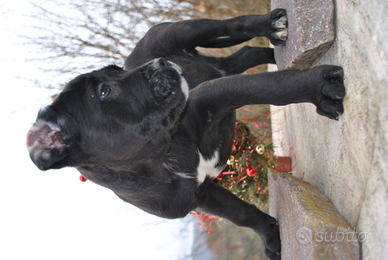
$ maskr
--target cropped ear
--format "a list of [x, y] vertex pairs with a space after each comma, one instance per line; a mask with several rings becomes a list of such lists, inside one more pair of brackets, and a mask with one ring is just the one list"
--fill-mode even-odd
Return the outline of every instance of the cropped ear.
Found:
[[71, 152], [68, 144], [66, 144], [64, 136], [59, 127], [53, 124], [40, 119], [38, 119], [28, 132], [27, 137], [27, 148], [29, 152], [31, 159], [37, 167], [41, 170], [45, 170], [57, 168], [61, 168], [67, 166], [63, 162], [64, 160]]

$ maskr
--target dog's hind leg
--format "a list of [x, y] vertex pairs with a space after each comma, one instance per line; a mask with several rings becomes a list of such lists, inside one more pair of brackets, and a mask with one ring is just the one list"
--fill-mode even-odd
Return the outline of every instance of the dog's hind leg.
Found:
[[224, 20], [198, 19], [169, 23], [163, 23], [152, 27], [138, 44], [126, 60], [125, 65], [126, 69], [130, 69], [141, 65], [155, 58], [171, 55], [178, 55], [194, 51], [197, 46], [208, 47], [222, 47], [231, 46], [248, 40], [254, 37], [267, 37], [275, 45], [284, 45], [287, 38], [287, 18], [285, 9], [276, 9], [267, 14], [261, 15], [246, 15]]
[[226, 75], [233, 75], [242, 73], [248, 69], [261, 64], [269, 64], [267, 63], [275, 64], [276, 62], [274, 56], [274, 48], [266, 48], [245, 46], [233, 54], [227, 57], [220, 57], [222, 58], [202, 56], [204, 60], [209, 63], [213, 66], [220, 70], [225, 72]]
[[265, 248], [265, 255], [271, 259], [280, 259], [281, 243], [280, 245], [279, 228], [276, 219], [260, 211], [257, 207], [246, 202], [240, 199], [229, 191], [218, 185], [210, 182], [203, 196], [199, 198], [200, 205], [197, 209], [202, 212], [218, 216], [226, 219], [238, 226], [247, 227], [253, 229], [260, 237]]
[[[249, 40], [255, 37], [265, 36], [269, 39], [273, 45], [285, 45], [288, 34], [287, 25], [288, 27], [288, 22], [286, 14], [286, 10], [278, 8], [265, 15], [250, 15], [240, 16], [226, 20], [220, 21], [210, 20], [216, 26], [212, 28], [207, 20], [203, 27], [203, 36], [207, 35], [208, 37], [205, 42], [203, 37], [193, 39], [199, 47], [212, 48], [220, 48], [232, 46]], [[223, 38], [217, 38], [222, 36], [228, 36]], [[200, 19], [198, 20], [191, 20], [194, 21], [201, 21]]]

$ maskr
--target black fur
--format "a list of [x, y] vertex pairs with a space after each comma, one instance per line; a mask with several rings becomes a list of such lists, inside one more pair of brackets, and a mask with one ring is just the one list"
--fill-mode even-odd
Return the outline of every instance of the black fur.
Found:
[[[343, 111], [342, 100], [345, 94], [342, 68], [334, 66], [321, 66], [305, 71], [294, 70], [250, 75], [236, 75], [258, 64], [275, 62], [273, 50], [269, 48], [245, 47], [233, 55], [224, 58], [204, 57], [195, 50], [196, 46], [213, 47], [230, 46], [258, 36], [267, 36], [275, 45], [284, 45], [285, 10], [277, 9], [268, 14], [243, 16], [223, 21], [208, 20], [204, 19], [161, 24], [151, 28], [125, 61], [125, 69], [111, 66], [79, 76], [67, 84], [63, 91], [51, 105], [39, 112], [37, 121], [28, 133], [27, 143], [31, 158], [41, 170], [56, 169], [68, 166], [75, 167], [88, 179], [110, 189], [122, 199], [152, 214], [166, 218], [177, 218], [186, 216], [190, 211], [196, 209], [228, 219], [237, 225], [252, 228], [262, 239], [267, 256], [271, 259], [280, 259], [280, 247], [279, 230], [275, 219], [263, 213], [254, 206], [242, 201], [228, 191], [212, 182], [212, 177], [208, 175], [200, 184], [197, 179], [200, 156], [209, 161], [218, 150], [219, 158], [213, 166], [218, 169], [222, 169], [230, 155], [234, 131], [235, 109], [248, 104], [263, 104], [284, 105], [292, 103], [309, 102], [316, 105], [319, 113], [335, 120]], [[190, 91], [188, 100], [182, 85], [187, 80]]]

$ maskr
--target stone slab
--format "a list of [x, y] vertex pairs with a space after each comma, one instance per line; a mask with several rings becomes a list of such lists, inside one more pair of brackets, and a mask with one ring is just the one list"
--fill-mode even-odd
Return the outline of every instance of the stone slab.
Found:
[[333, 0], [290, 0], [286, 1], [282, 0], [271, 0], [271, 9], [279, 8], [283, 8], [287, 10], [288, 24], [288, 38], [285, 46], [275, 46], [275, 57], [279, 70], [291, 68], [298, 69], [307, 69], [325, 52], [329, 49], [334, 39], [335, 34], [333, 21], [334, 9], [334, 5]]
[[388, 87], [388, 35], [387, 31], [388, 17], [388, 1], [374, 0], [335, 0], [335, 28], [336, 36], [331, 48], [313, 64], [316, 65], [330, 64], [343, 66], [345, 74], [346, 95], [344, 101], [344, 114], [336, 121], [317, 115], [315, 106], [311, 104], [294, 104], [283, 107], [276, 131], [282, 130], [283, 137], [278, 141], [287, 151], [292, 149], [293, 176], [303, 177], [321, 192], [326, 195], [351, 227], [356, 227], [359, 232], [367, 232], [369, 238], [361, 244], [362, 260], [374, 260], [387, 259], [388, 253], [388, 187]]
[[366, 239], [365, 234], [358, 233], [350, 227], [333, 206], [329, 199], [307, 182], [288, 174], [269, 169], [268, 174], [270, 214], [278, 220], [280, 228], [280, 234], [282, 246], [282, 259], [360, 259], [360, 248], [359, 241]]

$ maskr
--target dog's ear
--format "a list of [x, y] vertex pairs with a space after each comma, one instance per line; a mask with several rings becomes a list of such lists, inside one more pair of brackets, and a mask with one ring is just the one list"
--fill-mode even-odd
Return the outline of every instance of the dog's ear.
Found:
[[42, 170], [57, 169], [67, 166], [71, 166], [69, 158], [73, 153], [77, 135], [76, 132], [77, 127], [74, 120], [69, 115], [62, 115], [57, 117], [57, 123], [50, 120], [46, 120], [38, 117], [38, 118], [27, 134], [27, 147], [31, 159], [38, 168]]

